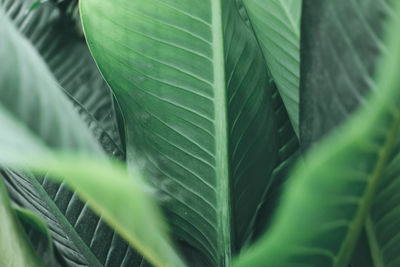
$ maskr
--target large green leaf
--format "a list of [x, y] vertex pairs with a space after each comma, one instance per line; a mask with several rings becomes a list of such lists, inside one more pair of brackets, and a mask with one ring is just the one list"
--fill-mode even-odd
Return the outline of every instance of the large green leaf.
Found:
[[300, 26], [301, 10], [302, 0], [242, 0], [245, 7], [251, 23], [264, 54], [268, 67], [281, 95], [283, 101], [287, 110], [294, 129], [298, 136], [299, 130], [299, 109], [300, 65]]
[[[52, 177], [61, 177], [95, 210], [132, 245], [136, 247], [156, 266], [182, 266], [183, 264], [170, 245], [162, 219], [154, 202], [144, 191], [139, 172], [131, 172], [131, 178], [128, 177], [123, 167], [108, 162], [104, 157], [99, 147], [59, 87], [43, 61], [27, 40], [21, 37], [5, 15], [0, 10], [0, 60], [10, 68], [0, 70], [0, 122], [2, 129], [0, 136], [1, 164], [8, 167], [30, 169], [36, 172], [45, 173], [49, 168]], [[88, 257], [90, 266], [100, 266], [99, 260]], [[77, 221], [85, 220], [85, 213], [79, 211]], [[98, 223], [92, 226], [95, 232], [100, 230], [101, 222], [97, 219]], [[105, 236], [98, 236], [99, 240]], [[129, 262], [122, 262], [122, 266]]]
[[[397, 34], [400, 23], [400, 2], [397, 2], [391, 22], [387, 28], [387, 52], [378, 68], [375, 82], [381, 93], [372, 95], [365, 106], [341, 127], [312, 150], [305, 159], [305, 163], [296, 170], [285, 193], [273, 225], [261, 241], [240, 258], [237, 266], [347, 266], [363, 226], [376, 192], [380, 195], [378, 186], [388, 180], [387, 170], [399, 170], [397, 159], [399, 154], [400, 120], [400, 77], [398, 73], [400, 66], [400, 35]], [[386, 262], [396, 266], [398, 258], [395, 247], [391, 247], [390, 261]], [[391, 235], [398, 236], [398, 232], [391, 231]]]
[[0, 221], [1, 225], [0, 232], [0, 248], [1, 252], [0, 261], [1, 266], [24, 266], [41, 267], [43, 264], [37, 255], [31, 244], [27, 235], [26, 234], [15, 213], [11, 207], [11, 203], [2, 180], [2, 176], [0, 174]]
[[306, 148], [327, 134], [336, 126], [342, 122], [356, 109], [359, 104], [364, 102], [364, 96], [366, 92], [376, 90], [376, 85], [373, 78], [375, 71], [376, 62], [382, 52], [386, 49], [382, 40], [383, 25], [388, 15], [392, 13], [387, 0], [341, 0], [335, 1], [323, 0], [319, 1], [305, 0], [303, 9], [302, 30], [301, 94], [300, 117], [300, 133], [302, 146]]
[[252, 32], [240, 17], [235, 1], [219, 0], [208, 1], [176, 0], [155, 0], [143, 1], [117, 0], [112, 2], [104, 0], [81, 0], [80, 5], [83, 24], [89, 47], [106, 80], [111, 87], [122, 110], [126, 125], [128, 162], [142, 159], [153, 186], [158, 189], [158, 195], [177, 237], [203, 252], [211, 265], [229, 265], [231, 254], [237, 252], [252, 235], [255, 215], [271, 181], [271, 173], [277, 159], [276, 132], [271, 101], [271, 92], [262, 56]]

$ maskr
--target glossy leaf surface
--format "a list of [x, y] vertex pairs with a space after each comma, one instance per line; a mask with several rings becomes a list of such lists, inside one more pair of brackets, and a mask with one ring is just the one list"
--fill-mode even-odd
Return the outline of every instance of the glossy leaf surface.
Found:
[[211, 265], [229, 265], [231, 254], [237, 252], [252, 235], [255, 215], [271, 181], [270, 176], [277, 159], [276, 132], [271, 101], [271, 92], [262, 55], [249, 27], [242, 21], [234, 1], [216, 0], [211, 1], [171, 0], [134, 1], [122, 0], [112, 1], [84, 0], [80, 2], [84, 29], [90, 49], [102, 73], [112, 89], [121, 108], [126, 124], [128, 162], [137, 161], [142, 158], [152, 184], [159, 191], [158, 196], [177, 237], [201, 251]]

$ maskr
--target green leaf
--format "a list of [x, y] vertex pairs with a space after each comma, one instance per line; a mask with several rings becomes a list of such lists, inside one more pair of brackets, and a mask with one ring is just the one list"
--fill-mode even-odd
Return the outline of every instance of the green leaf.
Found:
[[3, 178], [0, 174], [0, 221], [1, 225], [0, 236], [0, 247], [1, 253], [0, 262], [1, 266], [26, 266], [39, 267], [44, 266], [32, 246], [22, 226], [18, 220], [15, 213], [11, 207], [11, 203], [8, 197], [7, 191], [3, 183]]
[[262, 49], [266, 62], [287, 110], [295, 132], [299, 136], [299, 103], [300, 71], [300, 26], [301, 10], [302, 0], [242, 0], [255, 33]]
[[366, 230], [372, 257], [375, 266], [396, 266], [400, 264], [399, 254], [397, 252], [400, 248], [400, 242], [399, 238], [400, 232], [400, 226], [399, 213], [400, 201], [398, 196], [399, 184], [399, 154], [394, 154], [390, 163], [385, 170], [384, 177], [381, 182], [370, 211], [370, 215], [366, 222]]
[[[364, 95], [366, 91], [372, 91], [380, 95], [380, 88], [376, 86], [373, 76], [377, 69], [376, 62], [387, 50], [386, 44], [382, 40], [383, 27], [393, 13], [392, 8], [394, 1], [367, 1], [362, 4], [351, 1], [320, 1], [318, 7], [313, 1], [306, 1], [304, 9], [304, 21], [303, 52], [302, 73], [304, 77], [302, 85], [302, 109], [301, 125], [305, 126], [302, 132], [303, 145], [308, 146], [322, 137], [347, 118], [348, 114], [355, 110], [360, 103], [365, 103]], [[359, 243], [359, 247], [370, 247], [375, 266], [395, 266], [400, 263], [396, 253], [400, 247], [398, 236], [400, 229], [400, 222], [397, 218], [397, 210], [400, 204], [396, 196], [398, 191], [398, 160], [394, 157], [385, 169], [384, 176], [380, 184], [366, 224], [368, 244]], [[354, 265], [364, 266], [359, 257], [353, 260]], [[330, 40], [334, 35], [335, 41]], [[335, 77], [330, 80], [326, 77]], [[317, 29], [314, 25], [320, 25]]]
[[356, 246], [354, 252], [352, 256], [350, 267], [374, 267], [373, 261], [371, 257], [370, 248], [367, 237], [365, 229], [363, 229]]
[[[341, 127], [312, 150], [305, 158], [305, 164], [296, 169], [284, 194], [280, 208], [272, 226], [259, 243], [252, 248], [238, 260], [237, 266], [347, 266], [376, 193], [380, 191], [378, 185], [387, 180], [387, 171], [390, 166], [400, 166], [396, 164], [399, 153], [400, 119], [400, 77], [398, 73], [400, 66], [400, 35], [397, 34], [400, 23], [400, 2], [396, 2], [396, 8], [392, 9], [395, 15], [386, 29], [387, 33], [387, 52], [377, 68], [376, 87], [380, 89], [380, 94], [371, 95], [366, 105]], [[395, 235], [399, 232], [390, 232]]]
[[92, 58], [83, 38], [73, 29], [71, 20], [61, 12], [52, 3], [43, 3], [33, 11], [29, 12], [29, 7], [34, 0], [0, 0], [3, 9], [10, 17], [18, 28], [33, 44], [46, 62], [58, 82], [72, 100], [77, 106], [81, 106], [80, 112], [84, 118], [91, 117], [95, 119], [93, 123], [97, 124], [105, 134], [109, 136], [116, 145], [121, 146], [116, 125], [116, 120], [112, 102], [112, 97], [109, 89], [98, 70]]
[[[89, 127], [91, 132], [99, 141], [106, 152], [114, 156], [124, 158], [124, 153], [121, 149], [114, 118], [111, 94], [96, 66], [84, 41], [69, 27], [71, 22], [49, 3], [44, 3], [32, 12], [28, 12], [31, 0], [0, 0], [1, 8], [12, 18], [13, 22], [26, 37], [34, 44], [49, 67], [54, 73], [59, 84], [65, 87], [68, 95], [84, 121]], [[128, 265], [140, 264], [142, 257], [129, 248], [126, 243], [82, 202], [75, 193], [70, 191], [66, 185], [53, 183], [49, 177], [35, 177], [30, 175], [8, 171], [4, 175], [8, 189], [13, 200], [41, 215], [49, 225], [54, 237], [56, 248], [69, 266], [82, 266], [86, 265], [95, 266], [120, 266], [122, 262]], [[29, 99], [31, 92], [28, 79], [15, 78], [26, 82], [21, 98]], [[63, 128], [56, 125], [48, 127], [50, 131]], [[75, 135], [77, 139], [81, 138], [78, 127]], [[44, 90], [44, 99], [52, 100]], [[45, 105], [42, 110], [45, 117], [48, 112]], [[68, 113], [61, 112], [62, 118], [69, 117]], [[20, 65], [26, 65], [23, 56], [20, 61]], [[28, 115], [27, 120], [36, 123]], [[25, 105], [22, 101], [16, 108]]]
[[141, 174], [131, 172], [131, 178], [127, 175], [126, 171], [122, 166], [108, 162], [101, 158], [94, 157], [81, 151], [71, 152], [57, 149], [52, 150], [47, 147], [30, 132], [11, 117], [1, 106], [0, 113], [0, 122], [7, 129], [0, 134], [0, 149], [9, 153], [0, 155], [0, 163], [7, 166], [32, 170], [38, 173], [51, 172], [51, 177], [62, 177], [78, 194], [83, 199], [90, 202], [90, 206], [109, 224], [131, 244], [139, 250], [152, 263], [156, 266], [184, 266], [169, 241], [166, 232], [166, 227], [163, 223], [163, 219], [153, 199], [145, 192]]
[[271, 102], [271, 88], [262, 56], [251, 30], [240, 17], [235, 1], [219, 0], [212, 1], [170, 0], [130, 1], [82, 0], [80, 4], [82, 20], [89, 47], [101, 71], [116, 97], [126, 123], [127, 149], [127, 163], [142, 161], [147, 171], [151, 184], [157, 189], [159, 198], [177, 238], [200, 250], [211, 265], [229, 265], [232, 252], [236, 253], [252, 237], [255, 215], [271, 181], [271, 174], [277, 159], [276, 130]]
[[49, 249], [48, 262], [51, 266], [55, 266], [54, 250], [53, 246], [53, 242], [50, 231], [47, 225], [42, 218], [38, 216], [38, 215], [27, 209], [16, 206], [12, 206], [17, 215], [20, 220], [33, 228], [46, 237]]
[[[124, 159], [126, 153], [122, 149], [119, 137], [115, 131], [117, 129], [113, 129], [114, 135], [109, 134], [109, 132], [105, 130], [101, 122], [98, 121], [91, 112], [90, 112], [77, 100], [73, 97], [67, 93], [71, 101], [74, 105], [82, 120], [83, 120], [90, 130], [90, 131], [99, 142], [106, 153], [111, 156], [120, 159]], [[104, 121], [107, 118], [112, 121], [111, 117], [107, 116], [108, 117], [104, 117]]]
[[[64, 95], [59, 89], [55, 80], [40, 57], [27, 40], [20, 36], [6, 16], [0, 10], [0, 59], [11, 68], [0, 71], [0, 124], [2, 128], [0, 136], [0, 150], [8, 152], [0, 154], [0, 163], [7, 167], [29, 169], [43, 174], [50, 170], [50, 177], [62, 177], [85, 201], [89, 201], [92, 208], [132, 245], [136, 247], [156, 266], [184, 266], [170, 244], [162, 218], [155, 203], [144, 190], [140, 173], [132, 171], [130, 178], [123, 167], [116, 164], [109, 163], [104, 157], [99, 147], [81, 121]], [[36, 119], [35, 123], [28, 124], [33, 115]], [[18, 65], [20, 59], [24, 59], [24, 64]], [[63, 121], [59, 118], [68, 118]], [[64, 180], [57, 178], [60, 182]]]
[[336, 126], [342, 122], [357, 108], [360, 103], [365, 103], [364, 97], [367, 92], [377, 90], [376, 83], [374, 77], [377, 61], [386, 48], [382, 40], [383, 26], [389, 14], [393, 13], [390, 7], [391, 1], [381, 0], [377, 1], [371, 0], [364, 1], [346, 0], [331, 1], [327, 0], [316, 1], [304, 0], [302, 30], [302, 49], [300, 121], [300, 134], [302, 146], [307, 148], [327, 134]]
[[269, 225], [274, 214], [277, 209], [282, 192], [283, 186], [288, 180], [290, 172], [297, 161], [301, 158], [299, 141], [293, 129], [286, 110], [281, 98], [276, 88], [275, 89], [273, 95], [274, 109], [278, 128], [279, 158], [272, 174], [272, 182], [260, 209], [257, 216], [255, 228], [255, 235], [253, 239], [259, 238], [265, 231]]

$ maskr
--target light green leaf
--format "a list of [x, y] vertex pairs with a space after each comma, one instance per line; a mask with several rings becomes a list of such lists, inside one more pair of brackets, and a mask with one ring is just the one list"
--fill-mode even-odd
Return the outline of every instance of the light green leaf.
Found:
[[126, 125], [127, 143], [127, 160], [136, 162], [142, 158], [152, 184], [159, 191], [158, 195], [176, 236], [202, 252], [211, 265], [229, 266], [232, 253], [237, 253], [252, 235], [255, 215], [271, 181], [270, 176], [277, 159], [276, 131], [271, 103], [271, 90], [261, 53], [250, 29], [240, 17], [235, 1], [223, 0], [203, 1], [183, 0], [154, 0], [142, 1], [120, 0], [81, 0], [80, 5], [83, 25], [89, 47], [103, 75], [111, 87], [122, 110]]
[[296, 169], [284, 196], [273, 225], [258, 244], [253, 247], [238, 260], [237, 266], [347, 266], [367, 216], [375, 194], [379, 189], [378, 185], [386, 180], [386, 170], [392, 166], [400, 166], [396, 164], [399, 153], [398, 144], [400, 133], [400, 77], [398, 73], [400, 66], [400, 35], [397, 34], [400, 23], [400, 3], [396, 2], [393, 12], [396, 16], [391, 18], [387, 28], [387, 52], [377, 68], [376, 84], [381, 93], [371, 96], [366, 105], [341, 127], [312, 150], [305, 159], [305, 164]]
[[[104, 157], [99, 147], [62, 92], [43, 61], [27, 40], [19, 34], [5, 15], [0, 10], [0, 61], [10, 67], [0, 71], [0, 122], [2, 129], [0, 136], [0, 150], [5, 152], [0, 154], [0, 163], [4, 166], [15, 168], [29, 169], [42, 174], [50, 170], [50, 177], [62, 177], [72, 189], [79, 189], [78, 194], [92, 207], [132, 245], [137, 247], [155, 266], [182, 266], [183, 264], [170, 244], [162, 218], [156, 205], [144, 190], [141, 180], [141, 174], [135, 171], [129, 179], [123, 167], [109, 163]], [[99, 265], [92, 257], [93, 266]]]
[[242, 0], [255, 33], [262, 49], [270, 72], [277, 85], [280, 94], [287, 110], [295, 132], [299, 137], [299, 114], [300, 60], [300, 24], [302, 0]]
[[1, 253], [0, 262], [1, 266], [26, 266], [39, 267], [44, 266], [42, 262], [37, 255], [28, 238], [22, 226], [18, 220], [15, 213], [11, 207], [11, 203], [8, 197], [7, 191], [5, 188], [2, 175], [0, 175], [0, 221], [1, 225], [0, 232], [0, 247]]

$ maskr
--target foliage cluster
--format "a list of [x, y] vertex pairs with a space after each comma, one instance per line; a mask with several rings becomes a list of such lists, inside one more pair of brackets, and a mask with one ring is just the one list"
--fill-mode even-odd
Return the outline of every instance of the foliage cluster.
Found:
[[0, 248], [0, 266], [244, 266], [347, 266], [362, 267], [400, 266], [400, 64], [400, 2], [388, 0], [145, 0], [47, 0], [0, 0]]

